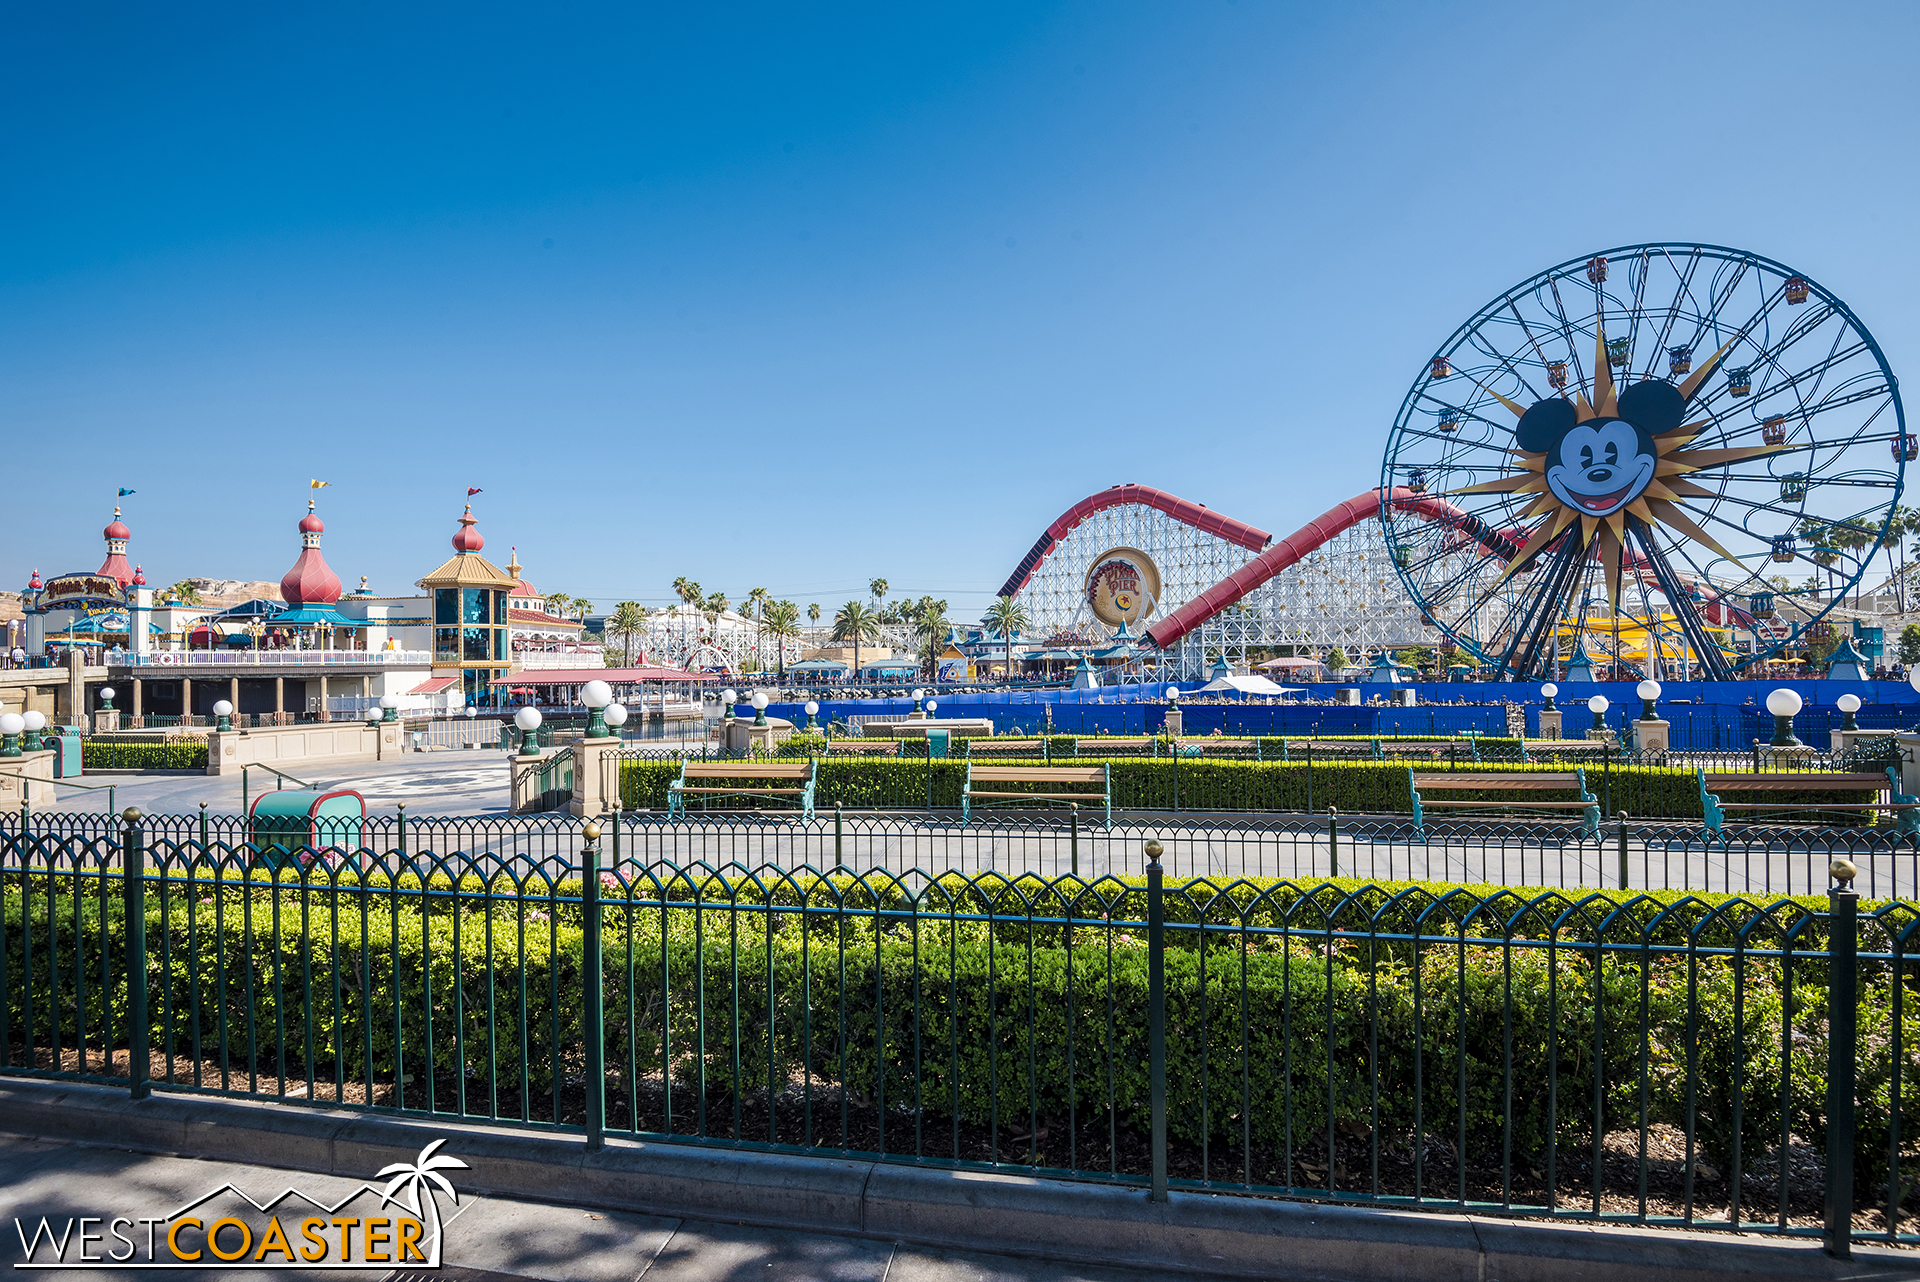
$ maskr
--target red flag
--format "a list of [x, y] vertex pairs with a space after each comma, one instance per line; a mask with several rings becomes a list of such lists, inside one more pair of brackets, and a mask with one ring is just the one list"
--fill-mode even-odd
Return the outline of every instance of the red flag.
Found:
[[483, 492], [481, 488], [477, 487], [470, 487], [467, 491], [467, 496], [470, 498], [479, 493]]

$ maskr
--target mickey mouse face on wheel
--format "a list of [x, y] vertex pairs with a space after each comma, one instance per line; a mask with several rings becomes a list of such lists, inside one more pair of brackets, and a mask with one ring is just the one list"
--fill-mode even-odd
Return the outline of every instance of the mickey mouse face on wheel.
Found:
[[1685, 402], [1677, 389], [1662, 380], [1650, 380], [1631, 387], [1619, 397], [1618, 416], [1593, 417], [1581, 422], [1574, 406], [1560, 397], [1545, 398], [1526, 411], [1516, 429], [1516, 442], [1523, 451], [1545, 455], [1544, 479], [1548, 489], [1560, 502], [1584, 516], [1603, 517], [1620, 511], [1642, 494], [1654, 478], [1659, 456], [1654, 437], [1679, 425]]

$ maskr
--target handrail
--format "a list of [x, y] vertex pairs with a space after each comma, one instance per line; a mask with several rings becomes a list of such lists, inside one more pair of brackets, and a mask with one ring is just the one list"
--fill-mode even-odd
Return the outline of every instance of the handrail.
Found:
[[[109, 791], [109, 814], [118, 814], [115, 793], [118, 785], [88, 785], [55, 778], [40, 779], [22, 774], [15, 774], [9, 771], [0, 771], [0, 775], [29, 782], [38, 782], [90, 791]], [[20, 811], [23, 833], [29, 813], [29, 803], [23, 794], [20, 806]]]
[[264, 769], [275, 775], [278, 780], [289, 781], [302, 788], [315, 789], [317, 785], [302, 781], [271, 766], [260, 763], [250, 763], [241, 767], [243, 790], [241, 814], [245, 815], [250, 814], [250, 783], [248, 773], [253, 768]]

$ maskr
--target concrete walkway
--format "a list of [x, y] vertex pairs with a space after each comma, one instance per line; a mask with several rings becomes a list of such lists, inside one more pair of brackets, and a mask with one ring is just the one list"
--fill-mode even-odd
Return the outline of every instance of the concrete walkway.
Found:
[[[143, 1270], [143, 1275], [182, 1279], [302, 1277], [373, 1281], [419, 1277], [475, 1282], [486, 1276], [572, 1282], [746, 1282], [783, 1282], [818, 1279], [849, 1282], [1147, 1282], [1150, 1272], [902, 1246], [881, 1241], [467, 1194], [446, 1219], [443, 1267], [438, 1270]], [[43, 1215], [56, 1228], [74, 1215], [163, 1215], [226, 1183], [263, 1201], [291, 1185], [316, 1196], [345, 1197], [359, 1182], [348, 1178], [54, 1141], [0, 1138], [0, 1230], [7, 1242], [0, 1256], [9, 1265], [22, 1259], [11, 1221], [19, 1218], [31, 1236]], [[107, 1278], [117, 1270], [60, 1269], [61, 1278]], [[127, 1249], [109, 1239], [92, 1247], [93, 1254]], [[52, 1259], [43, 1241], [37, 1259]]]

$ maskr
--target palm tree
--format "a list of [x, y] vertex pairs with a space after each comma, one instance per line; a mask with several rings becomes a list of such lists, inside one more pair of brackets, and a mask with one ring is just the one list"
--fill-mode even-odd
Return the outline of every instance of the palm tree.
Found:
[[184, 606], [195, 606], [201, 603], [200, 591], [190, 580], [180, 580], [159, 593], [161, 601], [171, 601]]
[[432, 1193], [436, 1187], [458, 1204], [458, 1193], [440, 1171], [470, 1169], [466, 1163], [454, 1157], [436, 1155], [435, 1151], [447, 1141], [444, 1137], [427, 1145], [413, 1163], [395, 1163], [380, 1169], [376, 1178], [394, 1176], [382, 1194], [382, 1205], [398, 1203], [403, 1206], [417, 1219], [431, 1219], [431, 1258], [426, 1262], [429, 1268], [438, 1267], [440, 1262], [442, 1227], [438, 1207]]
[[634, 637], [646, 631], [646, 616], [643, 607], [631, 600], [619, 603], [605, 624], [605, 635], [610, 639], [618, 639], [622, 642], [623, 667], [630, 667], [632, 663], [632, 645]]
[[888, 582], [885, 578], [877, 577], [869, 581], [869, 585], [876, 607], [883, 603], [889, 588]]
[[810, 623], [817, 628], [822, 611], [822, 609], [819, 603], [811, 603], [808, 608], [807, 612]]
[[800, 634], [798, 606], [790, 600], [772, 601], [763, 612], [762, 623], [765, 631], [775, 637], [777, 650], [778, 677], [784, 681], [784, 643]]
[[874, 611], [858, 601], [849, 601], [836, 613], [833, 622], [832, 640], [852, 643], [854, 650], [854, 678], [859, 679], [860, 642], [875, 640], [879, 633], [879, 621]]
[[589, 599], [575, 597], [569, 599], [570, 608], [575, 618], [584, 619], [593, 612], [593, 604]]
[[1030, 626], [1030, 619], [1023, 605], [1010, 596], [1000, 596], [989, 608], [983, 617], [983, 622], [1001, 634], [1005, 643], [1007, 680], [1011, 682], [1013, 675], [1011, 652], [1014, 636]]
[[938, 677], [938, 657], [942, 646], [949, 634], [952, 626], [943, 611], [932, 608], [935, 603], [928, 601], [928, 607], [920, 612], [916, 625], [916, 635], [921, 639], [928, 678], [935, 681]]

